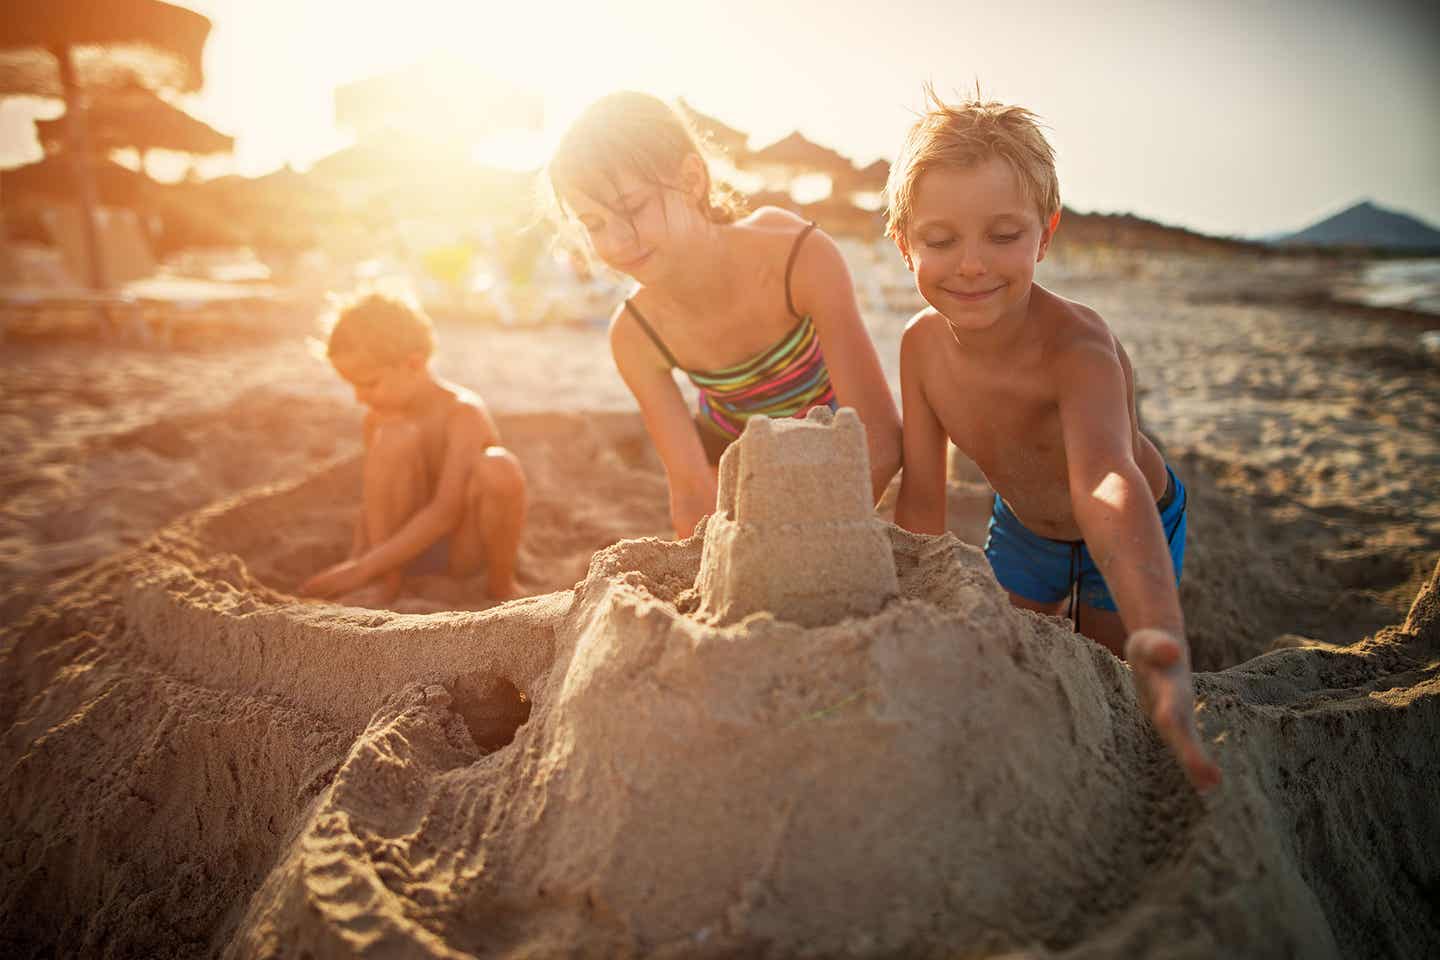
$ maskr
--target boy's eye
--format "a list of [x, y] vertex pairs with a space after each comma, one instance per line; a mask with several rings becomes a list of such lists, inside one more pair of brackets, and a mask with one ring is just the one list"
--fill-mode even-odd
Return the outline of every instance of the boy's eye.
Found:
[[1004, 244], [1013, 242], [1019, 238], [1020, 233], [1010, 233], [1006, 234], [992, 234], [991, 238], [993, 242]]
[[925, 245], [932, 249], [944, 249], [953, 243], [954, 237], [947, 237], [945, 238], [929, 238], [924, 240]]

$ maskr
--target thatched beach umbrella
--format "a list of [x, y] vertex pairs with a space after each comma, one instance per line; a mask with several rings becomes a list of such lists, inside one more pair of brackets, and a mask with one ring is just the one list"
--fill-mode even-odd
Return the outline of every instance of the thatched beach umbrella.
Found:
[[[358, 80], [336, 89], [334, 97], [336, 124], [352, 131], [361, 145], [390, 142], [398, 136], [425, 140], [458, 142], [473, 146], [479, 140], [505, 131], [539, 131], [543, 126], [543, 102], [539, 93], [494, 75], [472, 61], [448, 56], [426, 60], [391, 72]], [[443, 102], [447, 106], [442, 122], [436, 123], [431, 112], [416, 109], [416, 105]]]
[[[0, 189], [7, 204], [34, 198], [50, 203], [74, 196], [74, 172], [69, 157], [49, 156], [37, 162], [0, 172]], [[92, 186], [100, 203], [107, 206], [136, 207], [144, 202], [147, 186], [155, 185], [143, 175], [111, 160], [97, 159], [87, 168]]]
[[737, 164], [747, 155], [749, 135], [693, 108], [684, 98], [678, 98], [677, 103], [682, 113], [700, 135], [727, 154]]
[[890, 173], [890, 163], [882, 158], [856, 171], [844, 180], [844, 188], [853, 192], [880, 192], [884, 190]]
[[104, 271], [94, 227], [95, 187], [88, 168], [92, 152], [85, 120], [85, 104], [81, 75], [91, 75], [85, 64], [99, 62], [101, 72], [126, 74], [150, 85], [195, 90], [203, 84], [201, 54], [211, 25], [207, 17], [157, 0], [8, 0], [0, 26], [0, 58], [5, 59], [0, 80], [8, 84], [0, 92], [63, 97], [66, 103], [67, 151], [75, 169], [76, 185], [83, 211], [91, 286], [103, 287]]
[[[143, 161], [149, 150], [159, 149], [200, 156], [228, 153], [234, 149], [234, 138], [222, 133], [136, 83], [119, 89], [105, 90], [94, 97], [86, 117], [91, 146], [98, 156], [103, 156], [116, 149], [133, 148], [140, 152]], [[37, 136], [48, 153], [56, 153], [66, 138], [66, 120], [62, 118], [35, 121]]]
[[850, 160], [838, 152], [809, 140], [796, 130], [778, 141], [748, 155], [743, 165], [746, 169], [778, 169], [793, 175], [808, 173], [824, 173], [837, 181], [853, 171], [854, 167]]

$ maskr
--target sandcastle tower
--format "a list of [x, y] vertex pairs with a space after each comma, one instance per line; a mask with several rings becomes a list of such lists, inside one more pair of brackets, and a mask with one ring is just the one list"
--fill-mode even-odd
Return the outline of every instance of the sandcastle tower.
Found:
[[696, 588], [701, 597], [700, 616], [719, 623], [733, 622], [758, 611], [811, 627], [873, 614], [899, 592], [890, 538], [873, 509], [865, 429], [854, 409], [843, 408], [837, 414], [818, 406], [803, 419], [751, 418], [742, 436], [721, 456], [717, 510], [708, 520]]

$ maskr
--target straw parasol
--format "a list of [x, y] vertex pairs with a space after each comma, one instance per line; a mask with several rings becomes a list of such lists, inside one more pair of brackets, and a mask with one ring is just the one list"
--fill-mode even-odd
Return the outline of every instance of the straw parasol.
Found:
[[793, 173], [822, 173], [839, 180], [854, 171], [854, 167], [850, 160], [838, 152], [809, 140], [797, 130], [780, 140], [748, 155], [743, 165], [746, 169], [778, 168]]
[[[425, 139], [473, 142], [498, 132], [519, 130], [538, 131], [543, 127], [543, 101], [537, 93], [490, 74], [472, 62], [448, 55], [413, 64], [388, 73], [365, 78], [337, 88], [334, 96], [336, 123], [354, 132], [360, 143], [374, 143], [392, 139], [397, 134]], [[444, 103], [446, 108], [443, 125], [437, 127], [430, 112], [416, 109], [416, 103]]]
[[683, 97], [676, 100], [682, 113], [701, 136], [737, 161], [747, 154], [749, 135], [695, 109]]
[[77, 190], [83, 210], [91, 286], [103, 287], [104, 271], [94, 227], [95, 186], [88, 167], [92, 156], [86, 122], [82, 78], [123, 75], [149, 86], [195, 91], [203, 82], [201, 55], [211, 22], [200, 14], [154, 0], [8, 0], [0, 26], [1, 93], [64, 97], [66, 104], [68, 154], [74, 166]]
[[[87, 115], [92, 150], [102, 156], [115, 149], [134, 148], [144, 155], [154, 148], [198, 156], [227, 153], [234, 149], [234, 138], [220, 132], [141, 86], [131, 83], [117, 89], [103, 91], [95, 96]], [[66, 136], [65, 118], [35, 121], [38, 137], [48, 153], [57, 153]]]
[[[50, 156], [36, 162], [0, 172], [0, 187], [7, 203], [22, 202], [27, 198], [38, 198], [47, 202], [74, 197], [74, 177], [69, 158]], [[98, 199], [106, 206], [137, 207], [143, 202], [148, 187], [155, 185], [143, 175], [110, 160], [94, 160], [89, 171]]]
[[889, 162], [883, 159], [878, 159], [872, 163], [855, 171], [851, 176], [845, 179], [844, 184], [847, 189], [853, 192], [866, 191], [880, 192], [884, 190], [888, 180], [891, 167]]

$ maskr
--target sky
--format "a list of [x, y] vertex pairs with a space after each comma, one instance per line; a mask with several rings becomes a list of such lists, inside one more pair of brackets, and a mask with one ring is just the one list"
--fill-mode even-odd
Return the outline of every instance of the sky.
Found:
[[[336, 86], [437, 55], [457, 56], [544, 97], [547, 130], [524, 153], [535, 161], [585, 102], [614, 89], [641, 89], [669, 98], [681, 96], [697, 108], [751, 134], [750, 146], [760, 147], [795, 129], [864, 163], [893, 156], [930, 83], [944, 96], [979, 87], [988, 97], [1023, 104], [1044, 117], [1057, 150], [1062, 198], [1080, 212], [1127, 212], [1209, 233], [1248, 236], [1295, 230], [1364, 198], [1440, 225], [1440, 4], [1343, 0], [1098, 2], [1038, 0], [1023, 4], [919, 0], [894, 5], [868, 0], [727, 0], [721, 5], [649, 0], [487, 2], [479, 0], [185, 0], [214, 23], [205, 54], [206, 88], [185, 102], [196, 115], [237, 138], [234, 169], [253, 176], [289, 162], [301, 169], [351, 140], [335, 123], [332, 93]], [[0, 166], [38, 154], [27, 117], [58, 107], [11, 102], [0, 108]], [[441, 124], [451, 104], [439, 100], [415, 107]]]

